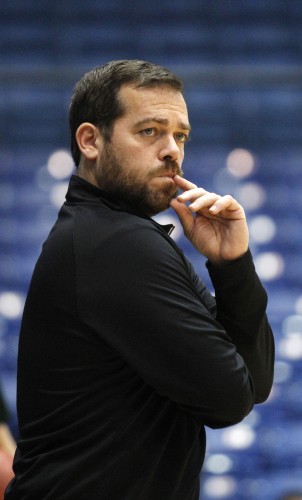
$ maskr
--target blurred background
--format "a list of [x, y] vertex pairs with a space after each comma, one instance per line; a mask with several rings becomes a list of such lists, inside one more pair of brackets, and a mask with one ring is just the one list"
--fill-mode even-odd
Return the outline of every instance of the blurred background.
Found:
[[[166, 66], [182, 77], [193, 131], [187, 150], [184, 168], [186, 177], [211, 191], [233, 194], [246, 208], [256, 268], [269, 294], [268, 314], [276, 337], [276, 364], [274, 385], [269, 401], [256, 407], [241, 424], [222, 430], [208, 431], [208, 449], [202, 477], [201, 499], [285, 499], [288, 492], [302, 492], [302, 114], [302, 2], [297, 0], [166, 0], [149, 2], [117, 0], [1, 0], [0, 9], [0, 357], [0, 377], [5, 398], [11, 412], [10, 427], [16, 438], [18, 434], [15, 405], [17, 344], [22, 310], [33, 267], [62, 202], [73, 166], [69, 151], [68, 108], [73, 87], [84, 72], [111, 59], [145, 59]], [[174, 214], [168, 211], [156, 218], [162, 222], [174, 220], [176, 227], [174, 236], [210, 288], [203, 260], [185, 240]]]

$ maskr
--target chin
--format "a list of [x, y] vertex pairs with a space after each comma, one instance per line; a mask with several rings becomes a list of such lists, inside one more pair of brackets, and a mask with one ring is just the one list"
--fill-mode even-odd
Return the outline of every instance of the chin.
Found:
[[151, 217], [157, 215], [157, 214], [166, 210], [170, 207], [170, 203], [172, 199], [176, 197], [178, 193], [178, 188], [175, 188], [175, 184], [171, 189], [171, 185], [169, 182], [169, 186], [166, 187], [166, 189], [149, 189], [142, 193], [142, 192], [136, 197], [137, 205], [140, 210], [147, 215]]
[[168, 199], [166, 198], [163, 200], [157, 200], [157, 203], [150, 203], [145, 205], [145, 213], [149, 216], [151, 217], [156, 215], [170, 208], [170, 203], [174, 196], [172, 198], [171, 195]]

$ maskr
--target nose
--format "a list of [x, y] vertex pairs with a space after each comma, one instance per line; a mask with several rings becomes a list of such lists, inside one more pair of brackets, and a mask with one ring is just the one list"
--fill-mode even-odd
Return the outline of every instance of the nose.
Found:
[[168, 135], [163, 138], [159, 154], [160, 160], [165, 160], [169, 159], [173, 161], [177, 161], [181, 159], [181, 154], [179, 146], [175, 140], [174, 136], [172, 135]]

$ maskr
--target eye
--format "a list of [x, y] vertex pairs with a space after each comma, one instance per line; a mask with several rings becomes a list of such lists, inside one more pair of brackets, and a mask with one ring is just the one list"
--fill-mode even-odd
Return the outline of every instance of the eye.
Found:
[[189, 137], [187, 134], [180, 132], [178, 133], [176, 133], [175, 136], [176, 141], [184, 143], [188, 141]]
[[148, 136], [153, 136], [155, 133], [155, 129], [151, 127], [144, 129], [142, 132], [143, 135]]

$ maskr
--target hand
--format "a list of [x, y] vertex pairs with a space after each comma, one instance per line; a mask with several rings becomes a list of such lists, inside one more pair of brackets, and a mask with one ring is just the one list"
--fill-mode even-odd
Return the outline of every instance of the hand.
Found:
[[[248, 243], [249, 237], [247, 224], [244, 210], [240, 204], [230, 195], [222, 196], [207, 191], [202, 188], [197, 188], [196, 185], [177, 175], [173, 178], [175, 184], [184, 192], [172, 200], [170, 204], [177, 214], [183, 227], [185, 235], [197, 249], [201, 253], [209, 259], [213, 264], [222, 265], [228, 261], [234, 260], [242, 256], [248, 249]], [[185, 202], [191, 202], [187, 207]]]

